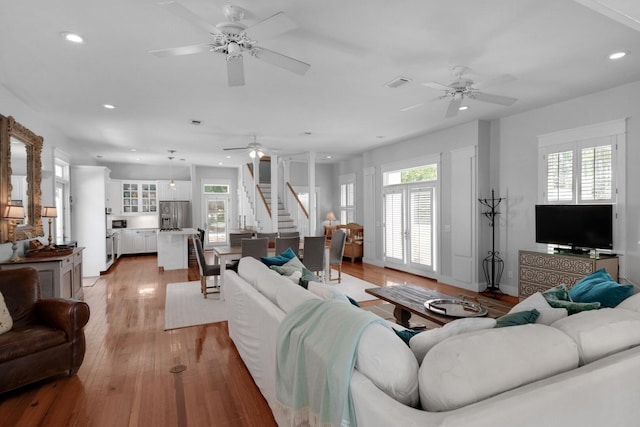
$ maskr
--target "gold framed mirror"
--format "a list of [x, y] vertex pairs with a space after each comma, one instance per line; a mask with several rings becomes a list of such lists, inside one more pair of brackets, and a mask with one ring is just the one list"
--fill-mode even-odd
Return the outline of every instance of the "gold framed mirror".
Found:
[[[43, 143], [43, 138], [37, 135], [19, 123], [12, 117], [0, 116], [0, 212], [4, 212], [7, 204], [22, 204], [25, 209], [25, 220], [15, 228], [16, 240], [23, 240], [43, 236], [43, 226], [41, 217], [42, 199], [41, 185], [42, 173], [41, 155]], [[11, 241], [12, 236], [9, 235], [9, 221], [3, 218], [0, 222], [0, 241], [5, 242]]]

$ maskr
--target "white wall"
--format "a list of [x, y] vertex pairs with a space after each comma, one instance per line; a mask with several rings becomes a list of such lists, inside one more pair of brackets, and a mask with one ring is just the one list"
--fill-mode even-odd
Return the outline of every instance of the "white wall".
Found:
[[238, 187], [238, 168], [222, 167], [193, 166], [192, 190], [192, 206], [193, 224], [194, 228], [203, 227], [206, 221], [204, 214], [204, 207], [202, 201], [202, 185], [205, 181], [212, 182], [228, 183], [230, 185], [229, 204], [229, 209], [228, 216], [230, 220], [230, 228], [234, 229], [238, 227], [238, 213], [237, 209], [238, 205], [237, 191]]
[[[636, 185], [640, 180], [640, 171], [636, 164], [640, 156], [640, 81], [505, 118], [497, 121], [499, 130], [495, 136], [500, 152], [492, 154], [499, 164], [499, 183], [501, 194], [507, 197], [507, 213], [501, 222], [500, 245], [506, 259], [504, 283], [517, 287], [517, 258], [519, 249], [535, 249], [534, 206], [537, 200], [537, 142], [538, 135], [627, 117], [626, 160], [626, 177], [619, 177], [627, 182], [626, 220], [626, 239], [622, 244], [626, 252], [621, 262], [625, 271], [621, 271], [627, 280], [635, 284], [640, 284], [640, 191]], [[513, 277], [508, 277], [509, 271]]]
[[[339, 204], [334, 206], [335, 192], [339, 192], [339, 188], [334, 181], [334, 165], [316, 163], [315, 170], [315, 181], [318, 192], [316, 211], [316, 228], [315, 235], [322, 235], [324, 231], [323, 226], [323, 222], [327, 212], [336, 209]], [[308, 189], [308, 166], [306, 162], [294, 162], [292, 161], [290, 165], [290, 181], [294, 189]]]

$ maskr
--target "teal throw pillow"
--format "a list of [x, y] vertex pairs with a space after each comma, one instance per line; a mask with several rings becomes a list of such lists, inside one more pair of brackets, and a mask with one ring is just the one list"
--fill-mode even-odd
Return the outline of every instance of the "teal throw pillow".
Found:
[[568, 290], [565, 284], [560, 284], [556, 286], [546, 290], [542, 294], [547, 300], [551, 299], [565, 301], [571, 301], [570, 295]]
[[275, 256], [271, 257], [261, 257], [261, 260], [265, 265], [270, 266], [274, 265], [281, 266], [285, 264], [289, 261], [296, 256], [291, 248], [287, 248], [286, 250], [279, 254]]
[[602, 307], [607, 307], [612, 308], [616, 306], [625, 299], [632, 295], [635, 288], [631, 285], [622, 285], [614, 281], [612, 277], [602, 268], [577, 282], [568, 292], [573, 302], [588, 303], [599, 302]]
[[530, 323], [534, 323], [541, 313], [536, 309], [531, 310], [523, 311], [507, 314], [498, 318], [495, 327], [496, 328], [514, 326], [527, 324]]
[[397, 335], [397, 336], [401, 338], [406, 345], [409, 346], [409, 342], [412, 337], [423, 331], [418, 331], [409, 329], [403, 330], [397, 330], [394, 328], [392, 328]]

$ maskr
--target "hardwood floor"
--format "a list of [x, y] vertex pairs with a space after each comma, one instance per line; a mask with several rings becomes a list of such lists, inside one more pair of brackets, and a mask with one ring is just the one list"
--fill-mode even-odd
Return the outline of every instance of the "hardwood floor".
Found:
[[[245, 367], [228, 335], [227, 322], [163, 331], [166, 283], [198, 280], [197, 264], [191, 262], [189, 269], [159, 272], [155, 256], [122, 257], [111, 272], [100, 277], [93, 287], [84, 287], [84, 299], [91, 307], [91, 318], [86, 328], [87, 348], [84, 362], [76, 376], [58, 378], [33, 385], [0, 396], [0, 426], [271, 426], [275, 424], [269, 408]], [[343, 272], [382, 286], [407, 282], [430, 287], [443, 292], [460, 290], [417, 276], [365, 264], [344, 262]]]

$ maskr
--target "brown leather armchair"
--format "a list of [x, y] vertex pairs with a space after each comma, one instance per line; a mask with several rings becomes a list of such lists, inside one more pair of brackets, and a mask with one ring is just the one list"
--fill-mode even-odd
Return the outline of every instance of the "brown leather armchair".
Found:
[[47, 378], [64, 373], [74, 375], [82, 364], [85, 352], [85, 338], [83, 328], [88, 322], [90, 314], [89, 306], [84, 302], [76, 300], [57, 298], [40, 298], [40, 286], [38, 272], [31, 267], [7, 270], [0, 270], [0, 289], [13, 321], [12, 330], [0, 335], [0, 393], [5, 392]]

